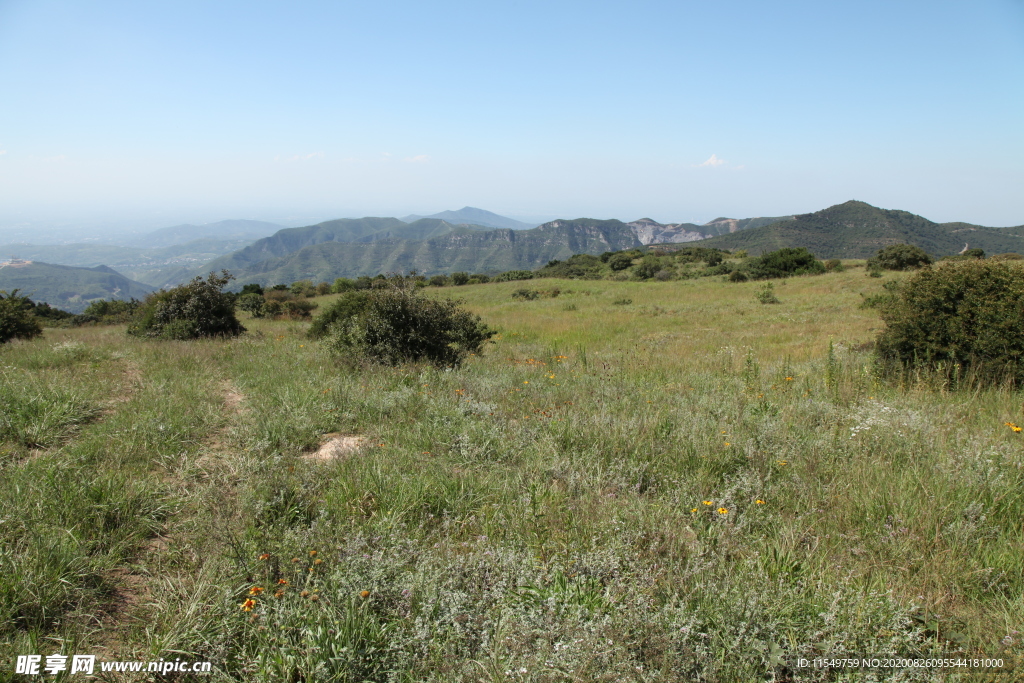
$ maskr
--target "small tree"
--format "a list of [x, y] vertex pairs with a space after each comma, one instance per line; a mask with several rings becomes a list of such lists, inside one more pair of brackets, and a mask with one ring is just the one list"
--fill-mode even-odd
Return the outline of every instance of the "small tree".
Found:
[[18, 296], [19, 290], [15, 289], [9, 295], [4, 291], [0, 291], [0, 345], [14, 339], [31, 339], [42, 334], [42, 324], [32, 313], [34, 306], [33, 302], [26, 296]]
[[233, 294], [222, 292], [223, 288], [234, 276], [223, 270], [219, 277], [212, 271], [206, 280], [197, 276], [191, 282], [171, 289], [150, 294], [140, 306], [127, 330], [130, 335], [153, 338], [182, 340], [218, 336], [235, 336], [246, 331], [235, 315]]
[[632, 257], [625, 253], [620, 252], [613, 255], [608, 259], [607, 263], [613, 271], [621, 271], [629, 268], [632, 264]]
[[238, 308], [249, 313], [255, 318], [263, 318], [266, 312], [265, 305], [266, 302], [262, 294], [251, 292], [240, 294], [236, 302]]
[[459, 271], [451, 273], [450, 277], [453, 284], [457, 286], [461, 286], [467, 284], [470, 278], [468, 273]]
[[987, 261], [968, 260], [948, 263], [940, 267], [924, 269], [895, 287], [892, 295], [880, 304], [881, 316], [887, 327], [878, 337], [877, 348], [880, 358], [891, 366], [959, 369], [985, 381], [996, 381], [1007, 378], [1016, 383], [1024, 382], [1024, 274], [1019, 267]]
[[900, 271], [919, 268], [931, 264], [933, 260], [924, 250], [917, 246], [909, 244], [893, 244], [879, 250], [875, 257], [869, 260], [867, 266], [869, 270], [893, 270]]

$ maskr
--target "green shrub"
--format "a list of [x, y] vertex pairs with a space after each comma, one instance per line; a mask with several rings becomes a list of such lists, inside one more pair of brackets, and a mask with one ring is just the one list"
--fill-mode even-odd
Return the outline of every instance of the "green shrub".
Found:
[[163, 339], [176, 339], [180, 340], [220, 336], [236, 336], [246, 330], [235, 316], [234, 298], [232, 294], [223, 292], [223, 288], [233, 277], [226, 271], [222, 271], [221, 277], [211, 272], [206, 280], [196, 276], [191, 282], [171, 289], [150, 294], [138, 308], [127, 330], [130, 335]]
[[491, 281], [490, 276], [481, 273], [471, 274], [471, 279], [475, 279], [482, 283], [487, 283]]
[[759, 288], [755, 296], [757, 301], [762, 304], [778, 304], [782, 302], [775, 295], [773, 283], [769, 282]]
[[507, 271], [498, 275], [493, 278], [493, 282], [502, 282], [524, 280], [533, 279], [534, 273], [528, 270], [514, 270], [510, 271]]
[[264, 288], [260, 284], [256, 283], [251, 283], [243, 286], [239, 293], [239, 297], [246, 294], [254, 293], [262, 296], [264, 293]]
[[909, 244], [894, 244], [879, 250], [875, 257], [869, 260], [867, 265], [870, 270], [895, 270], [900, 271], [919, 268], [932, 263], [932, 259], [922, 248]]
[[334, 282], [331, 289], [333, 293], [344, 293], [353, 290], [355, 287], [355, 283], [350, 279], [342, 277], [338, 277]]
[[825, 266], [819, 261], [806, 248], [799, 248], [783, 248], [773, 252], [766, 253], [761, 256], [749, 261], [747, 268], [749, 275], [754, 279], [763, 279], [780, 278], [811, 274], [825, 273]]
[[645, 255], [633, 269], [634, 274], [641, 279], [649, 279], [662, 269], [660, 259], [652, 255]]
[[627, 253], [616, 253], [609, 258], [607, 262], [610, 268], [614, 271], [620, 271], [629, 268], [632, 264], [632, 259]]
[[744, 282], [749, 279], [746, 273], [741, 270], [733, 270], [728, 277], [729, 282]]
[[983, 381], [1011, 380], [1016, 383], [1024, 382], [1024, 274], [1020, 268], [1003, 263], [972, 260], [952, 263], [935, 269], [927, 268], [896, 286], [891, 299], [881, 305], [881, 316], [887, 327], [877, 339], [878, 354], [885, 363], [907, 369], [922, 367], [971, 374]]
[[429, 278], [429, 283], [431, 286], [440, 287], [446, 286], [448, 283], [448, 278], [444, 275], [436, 275]]
[[468, 273], [459, 271], [451, 273], [450, 277], [453, 284], [457, 286], [461, 286], [467, 284], [470, 278]]
[[265, 307], [265, 300], [262, 294], [250, 292], [239, 295], [236, 301], [237, 308], [250, 313], [255, 318], [263, 318], [266, 312]]
[[409, 361], [426, 361], [438, 367], [456, 367], [471, 353], [478, 353], [486, 341], [495, 334], [476, 316], [466, 311], [450, 299], [439, 301], [423, 296], [416, 288], [394, 287], [367, 292], [363, 301], [351, 300], [348, 308], [334, 305], [330, 310], [331, 321], [319, 326], [318, 330], [334, 351], [350, 359], [356, 357], [371, 362], [394, 365]]
[[826, 272], [844, 272], [845, 268], [842, 263], [840, 259], [830, 259], [826, 261], [825, 260], [824, 264]]
[[330, 304], [313, 320], [312, 324], [307, 332], [307, 336], [313, 339], [319, 339], [327, 335], [334, 326], [361, 315], [366, 309], [370, 296], [368, 291], [349, 291]]
[[80, 326], [90, 324], [116, 324], [129, 322], [142, 303], [135, 299], [125, 300], [101, 300], [91, 301], [82, 313], [74, 316], [70, 322], [74, 326]]
[[42, 326], [39, 320], [31, 313], [34, 305], [28, 297], [18, 295], [19, 290], [15, 289], [9, 295], [4, 291], [0, 291], [0, 345], [16, 338], [29, 339], [42, 335]]
[[633, 303], [631, 298], [624, 298], [613, 301], [613, 305], [630, 305]]
[[511, 298], [519, 300], [535, 300], [540, 296], [538, 291], [525, 288], [519, 288], [512, 293]]

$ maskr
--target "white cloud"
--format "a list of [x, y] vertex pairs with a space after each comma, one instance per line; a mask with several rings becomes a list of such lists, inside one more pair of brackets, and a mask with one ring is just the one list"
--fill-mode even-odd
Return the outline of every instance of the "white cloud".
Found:
[[721, 166], [727, 162], [723, 159], [718, 158], [716, 154], [712, 154], [706, 161], [698, 165], [698, 167], [714, 167]]
[[429, 159], [428, 155], [415, 155], [417, 156], [407, 157], [403, 159], [404, 162], [413, 163], [426, 163]]

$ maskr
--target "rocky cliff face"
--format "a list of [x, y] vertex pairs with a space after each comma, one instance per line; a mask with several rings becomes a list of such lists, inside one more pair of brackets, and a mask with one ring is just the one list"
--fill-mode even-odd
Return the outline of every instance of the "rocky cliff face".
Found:
[[700, 226], [688, 223], [672, 224], [661, 224], [649, 218], [643, 218], [626, 224], [636, 235], [638, 240], [645, 245], [661, 243], [669, 243], [688, 242], [702, 240], [710, 236], [699, 230]]

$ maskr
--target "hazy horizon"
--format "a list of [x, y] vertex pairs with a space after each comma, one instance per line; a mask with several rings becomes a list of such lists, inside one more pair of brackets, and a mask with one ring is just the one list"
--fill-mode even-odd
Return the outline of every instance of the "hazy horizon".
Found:
[[721, 215], [737, 218], [811, 212], [852, 199], [912, 212], [937, 222], [962, 221], [996, 227], [1024, 224], [1024, 130], [1019, 119], [1024, 93], [1013, 87], [1024, 65], [1024, 4], [1017, 0], [977, 2], [703, 3], [520, 3], [511, 8], [467, 3], [364, 5], [182, 2], [162, 7], [133, 3], [0, 0], [0, 85], [8, 106], [0, 108], [0, 235], [133, 231], [243, 217], [297, 226], [339, 217], [425, 215], [470, 205], [519, 220], [588, 217], [703, 223]]

